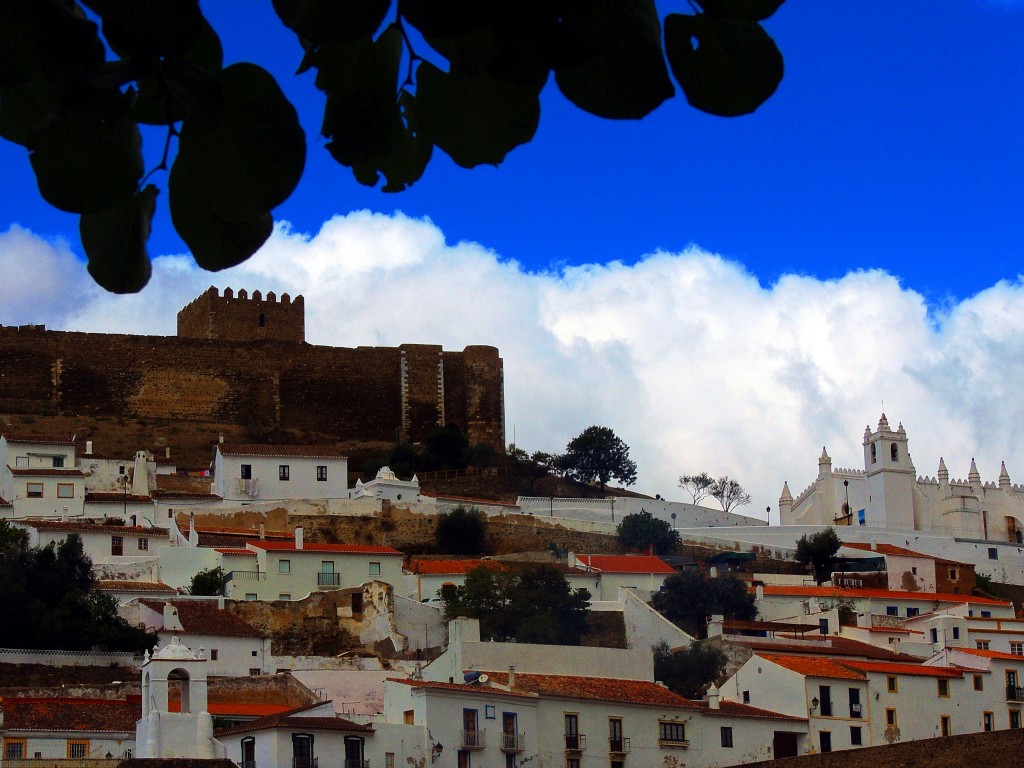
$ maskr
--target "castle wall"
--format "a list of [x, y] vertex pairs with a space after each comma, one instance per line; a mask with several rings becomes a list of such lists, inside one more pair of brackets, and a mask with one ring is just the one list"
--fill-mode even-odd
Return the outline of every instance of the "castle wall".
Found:
[[272, 291], [264, 297], [260, 291], [254, 291], [250, 297], [243, 288], [237, 295], [228, 287], [222, 297], [214, 286], [210, 288], [177, 313], [177, 336], [182, 337], [212, 340], [259, 341], [269, 340], [297, 342], [304, 342], [304, 298], [298, 295], [294, 300], [286, 293], [278, 299]]

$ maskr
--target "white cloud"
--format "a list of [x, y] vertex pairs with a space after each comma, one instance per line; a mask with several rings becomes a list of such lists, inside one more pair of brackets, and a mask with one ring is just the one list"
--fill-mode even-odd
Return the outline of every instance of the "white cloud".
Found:
[[969, 299], [935, 310], [891, 275], [875, 270], [853, 272], [833, 281], [789, 274], [766, 288], [740, 265], [695, 247], [678, 254], [654, 253], [629, 266], [616, 262], [532, 275], [477, 243], [449, 244], [430, 221], [358, 212], [330, 219], [316, 235], [301, 234], [280, 223], [268, 244], [248, 262], [225, 273], [204, 273], [181, 255], [156, 259], [152, 283], [140, 296], [118, 297], [98, 291], [63, 242], [48, 242], [15, 226], [0, 236], [0, 261], [7, 274], [0, 323], [46, 322], [49, 326], [81, 330], [173, 334], [177, 310], [209, 285], [305, 295], [309, 341], [338, 346], [438, 343], [452, 350], [474, 343], [498, 346], [505, 361], [508, 437], [529, 450], [558, 450], [591, 423], [609, 425], [630, 445], [640, 470], [637, 489], [683, 500], [675, 480], [680, 473], [702, 471], [735, 476], [754, 493], [753, 514], [775, 505], [784, 479], [795, 494], [813, 479], [822, 444], [827, 446], [836, 466], [860, 466], [863, 425], [876, 423], [883, 405], [892, 423], [904, 422], [919, 474], [934, 475], [941, 454], [955, 477], [965, 475], [974, 456], [985, 479], [995, 479], [1002, 458], [1018, 482], [1024, 471], [1024, 281], [1002, 282]]

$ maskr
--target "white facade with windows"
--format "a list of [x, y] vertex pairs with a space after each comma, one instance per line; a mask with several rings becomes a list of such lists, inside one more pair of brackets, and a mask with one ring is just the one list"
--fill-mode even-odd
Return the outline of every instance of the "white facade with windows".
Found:
[[75, 464], [75, 447], [72, 440], [51, 439], [26, 435], [22, 436], [4, 433], [0, 439], [0, 497], [11, 505], [0, 504], [0, 514], [12, 518], [35, 517], [59, 518], [63, 516], [81, 517], [84, 513], [85, 489], [85, 477]]
[[158, 548], [168, 541], [168, 530], [163, 528], [132, 526], [122, 526], [55, 520], [16, 520], [11, 524], [28, 532], [30, 546], [45, 546], [62, 542], [72, 533], [77, 534], [81, 539], [84, 551], [92, 560], [95, 565], [140, 563], [149, 561], [156, 562], [158, 555]]
[[332, 499], [348, 499], [347, 476], [347, 459], [338, 449], [328, 446], [252, 445], [232, 445], [220, 444], [217, 448], [214, 466], [215, 475], [213, 493], [230, 502]]

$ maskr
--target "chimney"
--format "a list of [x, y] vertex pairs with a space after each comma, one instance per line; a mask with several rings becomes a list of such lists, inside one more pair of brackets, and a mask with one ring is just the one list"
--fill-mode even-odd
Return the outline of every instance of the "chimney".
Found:
[[87, 440], [85, 444], [85, 449], [84, 453], [87, 455], [91, 455], [93, 452], [93, 441]]
[[302, 526], [296, 526], [294, 531], [295, 541], [295, 546], [297, 550], [302, 550], [304, 541], [303, 532]]
[[756, 600], [760, 601], [764, 599], [764, 588], [762, 584], [758, 584], [755, 589]]
[[717, 614], [711, 616], [707, 626], [707, 636], [709, 639], [713, 637], [721, 637], [724, 633], [724, 615]]
[[170, 602], [165, 602], [163, 609], [163, 630], [171, 632], [180, 632], [184, 631], [179, 619], [177, 611]]
[[62, 506], [62, 513], [61, 518], [62, 522], [68, 522], [68, 516], [69, 510], [68, 506]]
[[194, 511], [189, 512], [189, 529], [188, 542], [190, 546], [197, 547], [199, 546], [198, 537], [198, 533], [196, 529], [195, 516]]
[[217, 596], [218, 597], [217, 601], [218, 609], [223, 611], [225, 608], [225, 598], [223, 594]]
[[265, 524], [262, 522], [260, 522], [258, 528], [259, 534], [259, 538], [262, 542], [266, 538], [265, 533]]
[[219, 433], [218, 438], [218, 443], [220, 444], [224, 444], [224, 435]]
[[716, 710], [720, 709], [719, 696], [719, 689], [713, 682], [707, 692], [705, 697], [708, 703], [709, 709]]
[[515, 684], [515, 666], [509, 666], [508, 671], [508, 688], [513, 691]]
[[166, 446], [165, 449], [165, 458], [170, 460], [171, 456], [171, 450], [170, 446]]

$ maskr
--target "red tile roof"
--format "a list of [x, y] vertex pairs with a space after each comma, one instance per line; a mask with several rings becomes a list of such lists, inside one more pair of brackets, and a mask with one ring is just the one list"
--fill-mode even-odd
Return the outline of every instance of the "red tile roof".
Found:
[[12, 503], [6, 500], [2, 497], [0, 497], [0, 507], [13, 507]]
[[[616, 702], [620, 703], [666, 707], [690, 707], [695, 703], [654, 682], [578, 676], [523, 674], [516, 672], [513, 690], [534, 693], [539, 696]], [[508, 672], [486, 672], [494, 682], [504, 685], [508, 683]]]
[[26, 433], [6, 432], [2, 432], [0, 436], [6, 438], [7, 442], [12, 443], [30, 443], [56, 445], [74, 445], [74, 441], [68, 436], [57, 437]]
[[336, 554], [402, 556], [401, 552], [391, 547], [370, 545], [340, 544], [319, 543], [305, 542], [302, 549], [298, 549], [294, 541], [284, 542], [279, 542], [259, 540], [246, 542], [248, 546], [270, 551], [299, 553], [303, 552], [322, 553], [330, 552]]
[[311, 445], [268, 445], [246, 444], [222, 444], [217, 447], [221, 455], [228, 456], [277, 457], [302, 458], [347, 458], [341, 449], [333, 446]]
[[[178, 611], [178, 618], [185, 632], [190, 634], [235, 637], [262, 638], [263, 634], [247, 622], [229, 611], [219, 608], [217, 602], [212, 600], [170, 600], [171, 605]], [[165, 601], [144, 599], [139, 601], [158, 614], [163, 614]], [[164, 630], [164, 634], [173, 634], [172, 630]]]
[[805, 676], [825, 678], [860, 680], [866, 679], [865, 675], [844, 665], [832, 659], [821, 657], [779, 655], [759, 652], [758, 656], [768, 661]]
[[883, 555], [890, 555], [919, 558], [928, 559], [935, 559], [933, 556], [920, 553], [900, 547], [888, 544], [881, 543], [873, 545], [869, 543], [855, 542], [844, 542], [842, 546], [868, 552], [873, 552]]
[[155, 489], [150, 492], [153, 498], [159, 500], [220, 500], [221, 496], [211, 493], [207, 493], [195, 491]]
[[581, 567], [604, 573], [639, 574], [671, 574], [675, 572], [666, 562], [657, 556], [645, 555], [575, 555]]
[[101, 591], [153, 592], [168, 592], [176, 595], [176, 589], [162, 582], [153, 582], [122, 580], [102, 580], [96, 582], [96, 588]]
[[928, 601], [1010, 606], [1010, 602], [980, 596], [943, 593], [917, 592], [880, 589], [844, 589], [831, 587], [765, 585], [763, 589], [766, 596], [818, 597], [841, 598], [870, 598], [902, 600]]
[[127, 494], [116, 492], [86, 492], [85, 497], [85, 503], [113, 503], [120, 504], [129, 503], [136, 504], [141, 503], [150, 504], [154, 503], [152, 497], [143, 495]]
[[[205, 525], [201, 526], [196, 525], [196, 530], [198, 534], [208, 533], [249, 538], [261, 538], [258, 529], [246, 528], [235, 528], [208, 526]], [[265, 530], [264, 537], [268, 539], [294, 540], [294, 533], [286, 531], [277, 531]], [[190, 528], [186, 526], [180, 529], [184, 535], [188, 535]]]
[[84, 474], [79, 469], [71, 468], [52, 468], [12, 467], [7, 464], [7, 468], [14, 476], [45, 477], [84, 477]]
[[949, 678], [959, 678], [963, 676], [962, 671], [951, 667], [935, 666], [928, 666], [921, 664], [912, 664], [843, 660], [841, 664], [865, 672], [875, 672], [890, 675], [904, 675]]
[[167, 528], [114, 525], [108, 525], [97, 522], [92, 523], [52, 520], [23, 519], [16, 521], [20, 524], [40, 530], [67, 532], [77, 532], [137, 536], [168, 536]]
[[718, 709], [712, 709], [705, 701], [693, 701], [690, 705], [701, 709], [704, 715], [738, 717], [806, 722], [807, 718], [788, 715], [732, 701], [720, 700]]
[[279, 711], [252, 721], [229, 728], [216, 730], [217, 737], [281, 727], [307, 730], [325, 730], [370, 733], [374, 731], [371, 724], [358, 724], [349, 720], [335, 716], [303, 716], [302, 713], [321, 706], [326, 702], [317, 703], [298, 708]]
[[773, 641], [763, 638], [743, 637], [729, 637], [730, 641], [747, 647], [757, 652], [780, 653], [787, 655], [808, 655], [832, 657], [861, 657], [867, 659], [908, 662], [913, 663], [917, 658], [904, 654], [899, 654], [884, 648], [848, 638], [835, 636], [806, 637], [807, 643], [787, 642], [784, 638]]
[[233, 556], [246, 556], [257, 557], [256, 553], [248, 549], [236, 548], [214, 548], [215, 551], [221, 554]]
[[1011, 660], [1024, 663], [1024, 656], [1016, 655], [1003, 652], [973, 648], [964, 648], [950, 649], [985, 658]]
[[466, 684], [448, 683], [400, 678], [386, 678], [387, 682], [403, 684], [414, 688], [446, 690], [469, 694], [482, 697], [494, 695], [524, 698], [536, 698], [536, 694], [520, 690], [512, 691], [480, 684]]
[[141, 714], [141, 703], [137, 701], [77, 698], [4, 698], [0, 703], [3, 714], [3, 728], [8, 735], [16, 731], [49, 731], [61, 733], [74, 732], [109, 732], [134, 734], [136, 723]]

